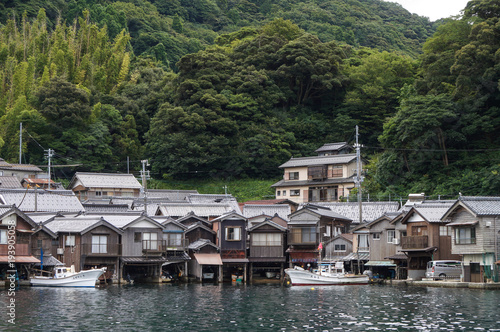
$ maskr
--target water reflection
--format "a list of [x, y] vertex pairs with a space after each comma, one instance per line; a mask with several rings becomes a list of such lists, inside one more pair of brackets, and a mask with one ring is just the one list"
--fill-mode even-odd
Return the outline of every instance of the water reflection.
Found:
[[[275, 285], [248, 286], [244, 285], [207, 285], [192, 284], [188, 285], [131, 285], [92, 289], [25, 288], [16, 292], [16, 329], [23, 331], [38, 329], [55, 331], [136, 330], [163, 331], [289, 331], [293, 330], [330, 331], [334, 330], [353, 331], [377, 330], [386, 331], [484, 330], [491, 331], [500, 331], [500, 291], [409, 287], [371, 286], [297, 287], [286, 288]], [[0, 291], [0, 304], [5, 307], [7, 299], [6, 291]], [[0, 323], [0, 331], [8, 326], [5, 318]]]

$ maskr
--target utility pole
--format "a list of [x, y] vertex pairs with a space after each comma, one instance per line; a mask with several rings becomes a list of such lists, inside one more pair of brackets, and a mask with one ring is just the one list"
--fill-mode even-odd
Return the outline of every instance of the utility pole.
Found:
[[20, 122], [19, 140], [19, 164], [22, 164], [22, 122]]
[[141, 175], [143, 189], [144, 199], [144, 210], [147, 216], [147, 180], [150, 179], [150, 170], [146, 171], [146, 166], [150, 166], [150, 163], [149, 165], [148, 160], [141, 160], [142, 166], [142, 170], [140, 171]]
[[[357, 196], [358, 196], [359, 218], [359, 224], [361, 225], [363, 221], [362, 216], [362, 202], [361, 183], [363, 180], [361, 173], [362, 168], [361, 166], [360, 145], [358, 140], [359, 138], [359, 134], [358, 127], [356, 124], [356, 145], [355, 143], [356, 151], [356, 161], [357, 165], [356, 178], [355, 180], [357, 189], [358, 189]], [[359, 235], [358, 238], [358, 242], [357, 259], [358, 263], [357, 265], [358, 269], [358, 273], [361, 273], [361, 270], [359, 254]]]
[[47, 153], [45, 155], [48, 159], [48, 178], [49, 176], [48, 183], [48, 188], [50, 191], [51, 187], [51, 183], [50, 185], [51, 179], [51, 158], [52, 158], [54, 154], [54, 150], [50, 149], [44, 151]]

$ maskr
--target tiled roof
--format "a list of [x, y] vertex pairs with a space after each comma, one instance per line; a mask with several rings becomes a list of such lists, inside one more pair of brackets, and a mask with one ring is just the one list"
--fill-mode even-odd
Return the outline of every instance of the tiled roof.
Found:
[[162, 198], [173, 201], [181, 201], [186, 200], [186, 197], [192, 194], [198, 194], [197, 190], [163, 190], [153, 189], [149, 189], [147, 190], [148, 194], [148, 199], [155, 198]]
[[493, 216], [500, 215], [500, 197], [490, 197], [480, 196], [476, 197], [468, 196], [460, 196], [458, 200], [474, 213], [479, 216]]
[[167, 203], [159, 206], [160, 209], [163, 215], [175, 217], [184, 216], [191, 212], [200, 217], [208, 218], [209, 217], [220, 216], [235, 209], [232, 205], [224, 203], [195, 203]]
[[293, 167], [313, 166], [318, 165], [346, 164], [351, 162], [356, 159], [356, 154], [344, 154], [340, 155], [318, 156], [309, 157], [292, 158], [288, 161], [280, 166], [280, 168]]
[[187, 197], [188, 201], [192, 203], [206, 203], [204, 204], [213, 203], [219, 203], [217, 204], [224, 203], [229, 205], [232, 207], [231, 210], [234, 210], [240, 213], [240, 208], [236, 199], [236, 198], [229, 194], [225, 195], [219, 194], [192, 194]]
[[212, 246], [218, 249], [218, 247], [209, 240], [207, 239], [199, 239], [189, 244], [188, 249], [193, 250], [198, 250], [207, 245]]
[[335, 143], [327, 143], [325, 144], [321, 147], [314, 151], [316, 152], [331, 151], [338, 150], [344, 147], [349, 147], [351, 146], [346, 143], [348, 142], [339, 142]]
[[448, 203], [444, 202], [440, 204], [421, 204], [414, 206], [415, 210], [424, 218], [429, 222], [441, 222], [441, 219], [453, 204], [452, 202]]
[[133, 174], [125, 174], [103, 173], [94, 173], [76, 172], [71, 182], [70, 187], [73, 187], [75, 183], [78, 179], [84, 187], [89, 188], [112, 188], [135, 189], [140, 189], [142, 186], [134, 176]]
[[13, 164], [5, 162], [5, 160], [0, 158], [0, 169], [7, 170], [17, 171], [38, 172], [42, 172], [42, 170], [38, 167], [34, 165], [26, 164]]
[[[367, 222], [371, 222], [380, 217], [385, 213], [390, 212], [397, 212], [399, 208], [399, 202], [362, 202], [362, 217], [363, 221]], [[330, 208], [331, 210], [352, 220], [353, 224], [359, 223], [359, 204], [356, 202], [319, 202], [314, 204]]]
[[22, 188], [22, 186], [20, 182], [16, 176], [0, 176], [0, 188]]
[[70, 232], [79, 233], [84, 231], [90, 228], [94, 225], [101, 221], [100, 217], [83, 218], [75, 217], [57, 217], [53, 220], [48, 222], [43, 225], [50, 230], [55, 233], [64, 232]]
[[288, 216], [291, 212], [290, 206], [285, 204], [265, 205], [257, 205], [251, 204], [253, 205], [243, 205], [243, 214], [246, 218], [250, 218], [261, 215], [273, 216], [277, 214], [280, 217], [285, 220], [288, 220]]
[[353, 175], [352, 177], [344, 178], [332, 178], [326, 179], [322, 181], [306, 180], [297, 180], [292, 181], [288, 180], [281, 180], [270, 186], [273, 187], [297, 187], [309, 185], [313, 185], [317, 186], [318, 184], [325, 185], [331, 184], [354, 183], [355, 180]]
[[36, 211], [43, 212], [77, 212], [84, 211], [83, 206], [71, 190], [52, 190], [16, 189], [0, 189], [0, 203], [13, 205], [14, 203], [21, 211], [28, 212], [35, 212], [35, 204], [36, 206]]
[[129, 210], [128, 205], [124, 204], [123, 205], [119, 204], [93, 204], [95, 203], [90, 204], [86, 204], [84, 203], [83, 205], [85, 209], [85, 211], [90, 212], [126, 212]]

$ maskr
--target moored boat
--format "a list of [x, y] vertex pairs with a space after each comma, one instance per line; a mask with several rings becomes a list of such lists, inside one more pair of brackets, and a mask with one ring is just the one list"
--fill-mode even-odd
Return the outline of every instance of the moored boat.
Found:
[[369, 277], [366, 275], [354, 275], [345, 273], [342, 262], [335, 263], [321, 263], [318, 270], [312, 271], [306, 270], [298, 266], [284, 270], [290, 279], [290, 284], [293, 286], [328, 285], [363, 285], [369, 283]]
[[36, 276], [31, 278], [30, 283], [33, 286], [56, 287], [95, 287], [97, 281], [100, 276], [106, 272], [106, 268], [97, 269], [85, 270], [79, 272], [75, 272], [73, 266], [72, 268], [64, 267], [57, 267], [54, 272], [54, 275], [50, 277]]

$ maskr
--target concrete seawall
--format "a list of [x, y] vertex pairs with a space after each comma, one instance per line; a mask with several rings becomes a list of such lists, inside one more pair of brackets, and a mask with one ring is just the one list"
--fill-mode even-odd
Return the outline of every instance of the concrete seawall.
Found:
[[385, 280], [381, 283], [384, 285], [401, 286], [409, 286], [432, 287], [455, 288], [485, 289], [500, 289], [500, 283], [474, 283], [470, 282], [450, 281], [423, 281], [401, 280]]

